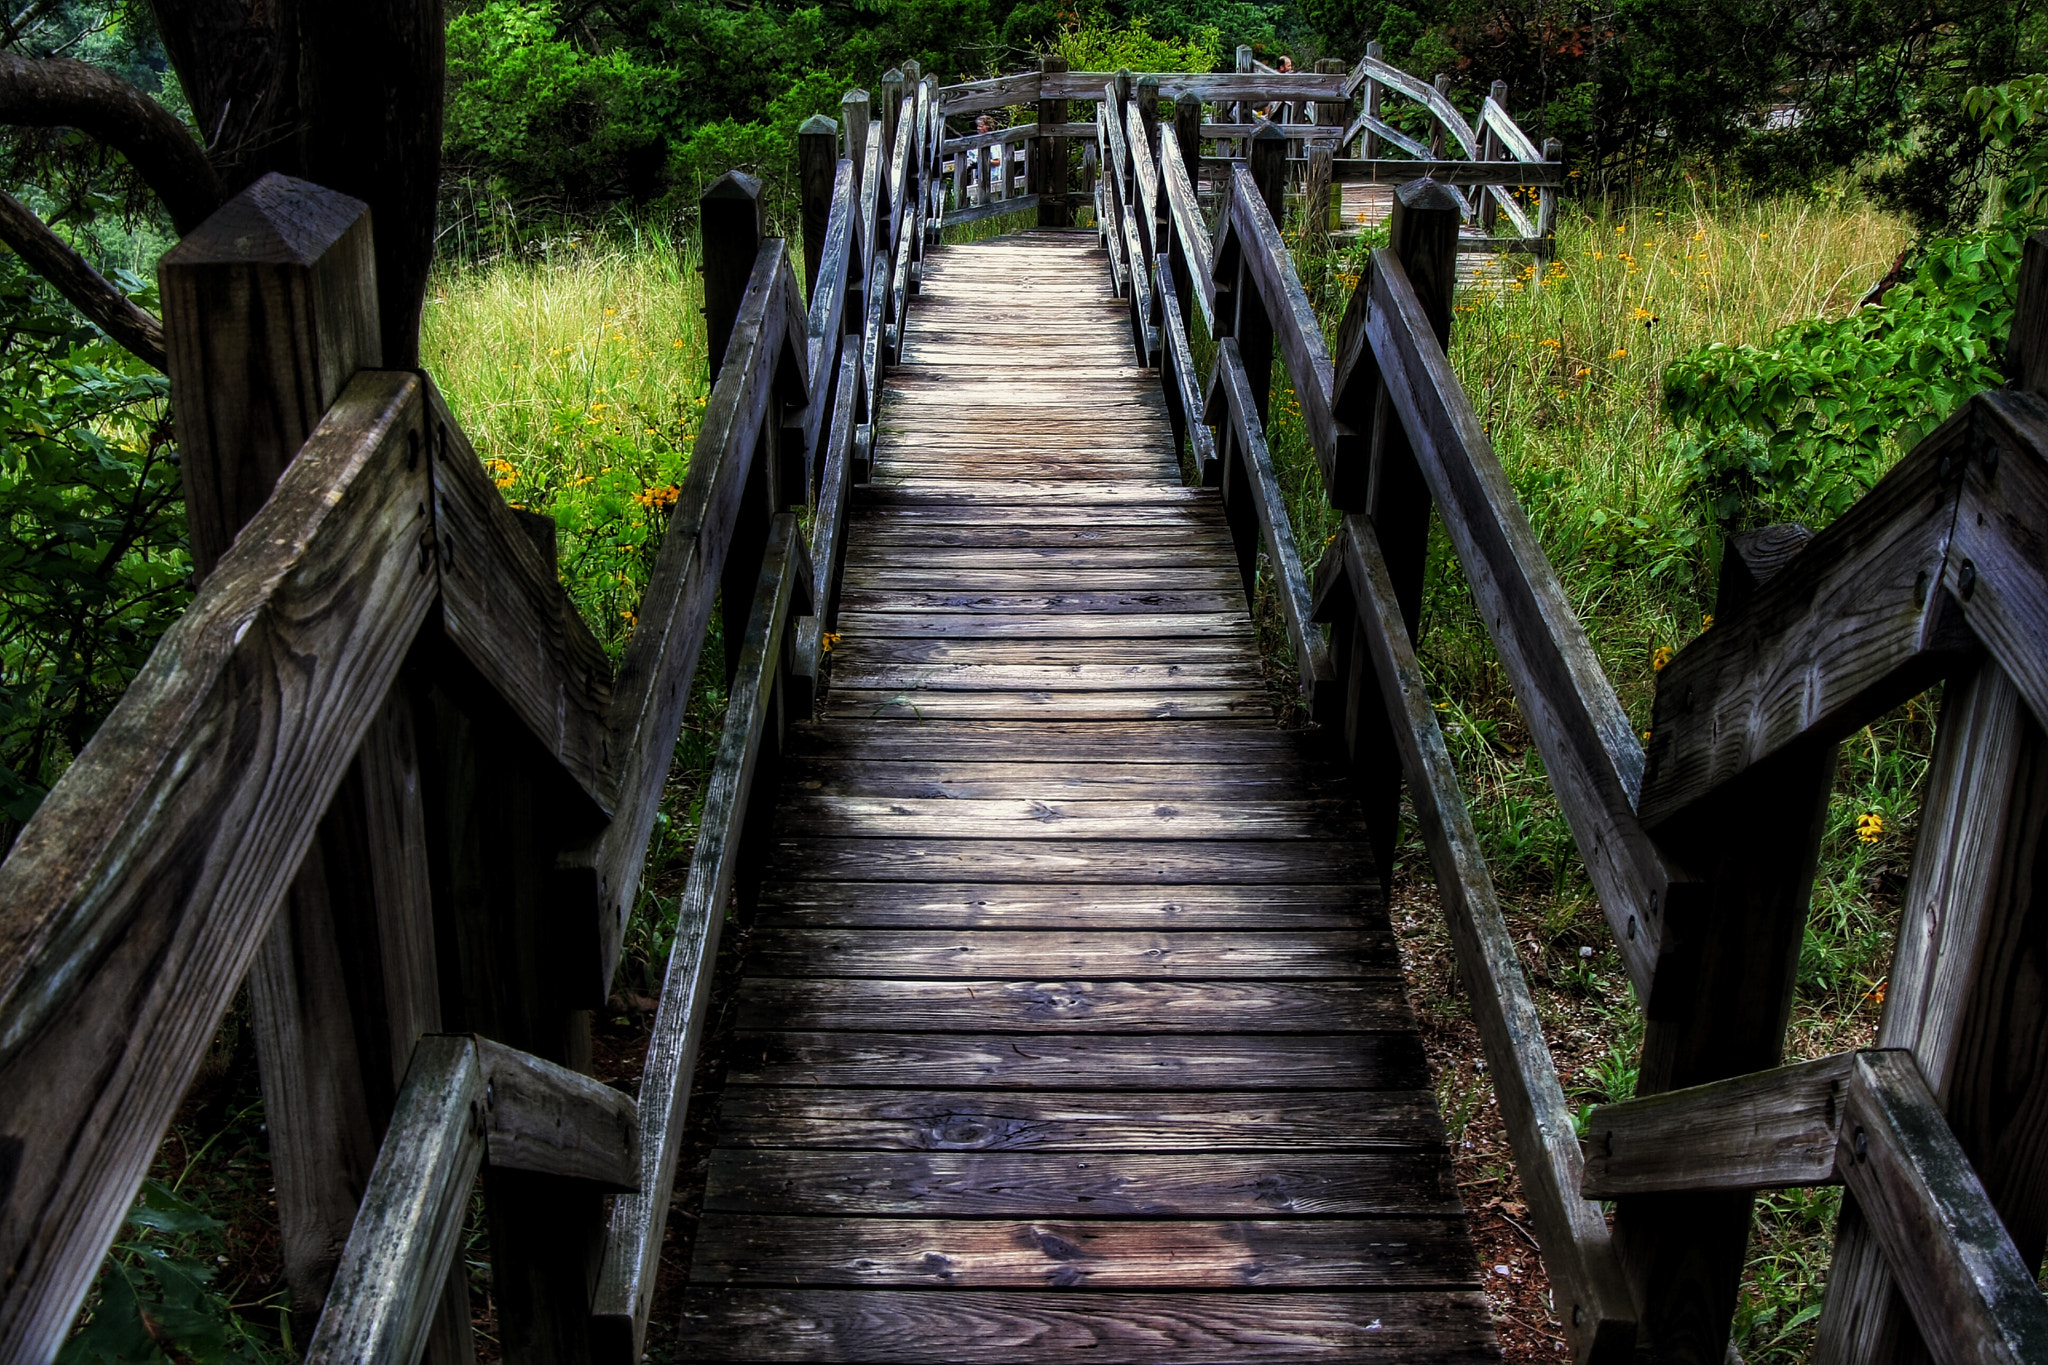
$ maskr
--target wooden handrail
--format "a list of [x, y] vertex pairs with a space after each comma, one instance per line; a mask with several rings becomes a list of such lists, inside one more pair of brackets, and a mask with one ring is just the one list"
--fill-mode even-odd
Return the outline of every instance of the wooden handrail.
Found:
[[54, 1356], [226, 1008], [249, 966], [334, 790], [440, 591], [435, 532], [440, 516], [424, 454], [425, 384], [411, 373], [369, 372], [351, 382], [77, 759], [24, 828], [0, 870], [0, 1093], [8, 1094], [9, 1193], [0, 1206], [0, 1360], [25, 1363]]
[[637, 1107], [631, 1098], [591, 1078], [482, 1038], [428, 1035], [417, 1043], [387, 1141], [380, 1151], [305, 1359], [318, 1365], [419, 1360], [446, 1277], [461, 1246], [476, 1176], [481, 1166], [563, 1177], [605, 1192], [636, 1189], [639, 1178]]
[[606, 1359], [630, 1362], [641, 1358], [698, 1048], [703, 1036], [711, 979], [727, 904], [736, 876], [749, 794], [792, 614], [810, 615], [812, 570], [793, 516], [780, 513], [771, 532], [730, 695], [718, 753], [706, 785], [700, 834], [678, 910], [676, 933], [642, 1071], [639, 1099], [643, 1128], [636, 1192], [614, 1199], [592, 1311]]
[[1195, 188], [1183, 159], [1177, 139], [1164, 136], [1161, 140], [1162, 177], [1172, 218], [1171, 230], [1177, 243], [1185, 253], [1194, 293], [1206, 326], [1213, 331], [1215, 286], [1212, 243], [1203, 223]]

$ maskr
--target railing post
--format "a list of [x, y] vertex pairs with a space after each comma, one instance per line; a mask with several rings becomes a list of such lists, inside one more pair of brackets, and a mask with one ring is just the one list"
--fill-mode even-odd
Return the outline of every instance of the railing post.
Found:
[[[1174, 103], [1173, 133], [1192, 189], [1199, 189], [1200, 158], [1202, 102], [1196, 94], [1184, 91]], [[1192, 292], [1195, 287], [1186, 244], [1177, 227], [1169, 206], [1166, 218], [1166, 240], [1170, 246], [1170, 263], [1176, 295], [1185, 322], [1191, 318], [1197, 304]]]
[[[1266, 302], [1259, 296], [1255, 277], [1247, 263], [1240, 261], [1235, 293], [1237, 313], [1233, 328], [1262, 425], [1268, 418], [1274, 337]], [[1249, 139], [1248, 171], [1277, 227], [1284, 229], [1288, 165], [1286, 136], [1274, 124], [1262, 124]]]
[[[1431, 159], [1442, 160], [1445, 154], [1448, 129], [1439, 118], [1434, 124], [1430, 145]], [[1452, 79], [1446, 74], [1438, 74], [1434, 81], [1434, 87], [1437, 93], [1447, 98]]]
[[[1363, 112], [1377, 119], [1381, 114], [1382, 89], [1376, 76], [1368, 75], [1364, 88]], [[1363, 134], [1362, 157], [1368, 160], [1377, 159], [1379, 152], [1379, 136], [1369, 129]], [[1376, 60], [1382, 59], [1383, 45], [1379, 40], [1368, 43], [1366, 51], [1367, 57]]]
[[[1540, 259], [1545, 262], [1555, 257], [1555, 235], [1558, 191], [1554, 186], [1539, 187], [1538, 233], [1542, 243]], [[1544, 160], [1548, 163], [1559, 163], [1562, 158], [1562, 142], [1555, 138], [1548, 138], [1543, 145]], [[1539, 271], [1537, 278], [1541, 279], [1543, 274]]]
[[[371, 724], [250, 973], [249, 983], [285, 1266], [300, 1336], [309, 1336], [321, 1310], [416, 1039], [441, 1027], [441, 1006], [414, 738], [407, 708], [398, 698]], [[383, 362], [368, 206], [311, 183], [271, 175], [236, 197], [165, 256], [160, 271], [168, 364], [195, 565], [204, 576], [234, 540], [353, 373]], [[441, 1363], [472, 1360], [466, 1278], [457, 1268], [442, 1299], [428, 1358]]]
[[[1248, 44], [1236, 47], [1234, 69], [1235, 74], [1248, 75], [1254, 72], [1254, 58], [1252, 49]], [[1231, 105], [1231, 122], [1242, 125], [1252, 121], [1254, 106], [1251, 102], [1241, 101]], [[1242, 140], [1234, 140], [1237, 144], [1234, 149], [1234, 156], [1249, 157], [1249, 142]]]
[[[1480, 198], [1480, 227], [1488, 237], [1494, 234], [1498, 213], [1498, 203], [1489, 186], [1481, 186], [1474, 189]], [[1490, 162], [1502, 159], [1503, 141], [1489, 122], [1480, 129], [1479, 159]], [[1507, 82], [1497, 80], [1491, 84], [1490, 97], [1502, 110], [1506, 108], [1508, 93]]]
[[[1041, 135], [1038, 141], [1040, 168], [1039, 191], [1041, 195], [1039, 220], [1042, 227], [1073, 227], [1074, 213], [1069, 199], [1069, 141], [1063, 138], [1047, 138], [1042, 130], [1054, 125], [1064, 124], [1068, 118], [1068, 101], [1064, 99], [1041, 99], [1037, 107]], [[1069, 69], [1068, 59], [1057, 55], [1046, 55], [1040, 59], [1041, 75], [1065, 74]]]
[[838, 153], [838, 123], [822, 115], [815, 115], [799, 126], [799, 164], [806, 298], [814, 297], [829, 219], [832, 192]]
[[860, 202], [862, 191], [862, 178], [866, 146], [870, 133], [871, 112], [868, 91], [853, 88], [843, 94], [841, 102], [841, 124], [845, 133], [844, 155], [852, 161], [854, 172], [854, 201]]
[[[1301, 238], [1304, 248], [1310, 251], [1324, 251], [1328, 246], [1334, 182], [1334, 159], [1338, 149], [1337, 141], [1348, 122], [1348, 108], [1344, 102], [1320, 100], [1315, 103], [1315, 125], [1333, 130], [1310, 141], [1305, 150], [1306, 164], [1304, 218]], [[1347, 70], [1343, 61], [1326, 59], [1316, 62], [1318, 74], [1341, 75]]]
[[[1159, 77], [1148, 73], [1137, 81], [1134, 90], [1146, 143], [1146, 148], [1156, 173], [1160, 167], [1161, 137]], [[1148, 236], [1156, 256], [1164, 241], [1169, 207], [1162, 181], [1155, 186], [1154, 219], [1148, 226]], [[1143, 214], [1143, 200], [1141, 195], [1133, 202], [1136, 213]], [[1136, 161], [1134, 156], [1132, 174], [1136, 175]], [[1155, 315], [1159, 308], [1155, 299]]]
[[[760, 181], [741, 172], [728, 172], [708, 189], [700, 202], [703, 272], [711, 386], [715, 387], [754, 264], [764, 238]], [[772, 410], [764, 422], [763, 438], [749, 469], [721, 577], [721, 622], [726, 642], [742, 639], [771, 519], [775, 507], [775, 438], [779, 431], [779, 415]], [[727, 648], [724, 663], [728, 686], [738, 666], [738, 649]]]
[[882, 174], [886, 182], [892, 166], [897, 126], [900, 118], [900, 108], [905, 86], [904, 74], [901, 69], [892, 68], [883, 74], [881, 82], [881, 106], [880, 114], [882, 155], [881, 160]]

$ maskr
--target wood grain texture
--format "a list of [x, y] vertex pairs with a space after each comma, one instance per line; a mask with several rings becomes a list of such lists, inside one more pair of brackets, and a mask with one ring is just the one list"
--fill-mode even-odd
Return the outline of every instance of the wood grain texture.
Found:
[[791, 975], [799, 966], [818, 977], [997, 979], [1026, 976], [1107, 980], [1122, 978], [1153, 979], [1274, 980], [1357, 976], [1364, 969], [1396, 966], [1391, 934], [1383, 929], [1262, 933], [1240, 927], [1227, 930], [1119, 931], [1111, 930], [1009, 929], [763, 930], [758, 968], [771, 975]]
[[378, 711], [436, 591], [416, 549], [428, 529], [425, 464], [407, 460], [424, 420], [422, 385], [413, 375], [368, 372], [344, 388], [239, 543], [227, 553], [88, 746], [23, 831], [0, 873], [0, 1083], [8, 1094], [35, 1098], [9, 1108], [0, 1142], [13, 1153], [0, 1199], [0, 1258], [8, 1285], [0, 1301], [0, 1341], [13, 1359], [53, 1354], [115, 1229], [363, 734]]
[[1279, 1214], [1454, 1216], [1461, 1211], [1452, 1168], [1442, 1152], [1415, 1150], [1267, 1154], [966, 1152], [870, 1153], [856, 1166], [832, 1151], [725, 1149], [713, 1154], [704, 1207], [723, 1212], [858, 1215], [1078, 1217], [1271, 1217]]
[[1386, 964], [1359, 965], [1365, 954], [1355, 951], [1323, 965], [1325, 974], [1346, 980], [1276, 981], [1264, 975], [1244, 980], [1107, 980], [1082, 977], [1067, 979], [913, 978], [779, 978], [763, 974], [741, 983], [736, 1019], [739, 1027], [752, 1029], [1042, 1032], [1094, 1027], [1128, 1033], [1401, 1031], [1415, 1026], [1413, 1013], [1392, 989], [1394, 969], [1385, 951], [1369, 955]]
[[378, 1156], [359, 1215], [344, 1247], [333, 1285], [305, 1358], [324, 1365], [358, 1362], [405, 1365], [417, 1360], [426, 1342], [443, 1285], [458, 1252], [485, 1144], [477, 1114], [485, 1105], [487, 1074], [473, 1038], [431, 1035], [419, 1042], [393, 1117], [391, 1133]]
[[1205, 1365], [1338, 1353], [1405, 1361], [1478, 1362], [1499, 1359], [1483, 1297], [1476, 1293], [1359, 1293], [1075, 1295], [1062, 1292], [953, 1292], [725, 1288], [693, 1290], [686, 1296], [679, 1343], [705, 1357], [733, 1355], [764, 1361], [931, 1362], [1013, 1362], [1026, 1352], [1088, 1352], [1123, 1361], [1170, 1360]]
[[776, 1216], [711, 1212], [703, 1220], [692, 1265], [692, 1282], [965, 1289], [1342, 1289], [1457, 1286], [1476, 1289], [1480, 1281], [1459, 1219], [1241, 1221], [1237, 1222], [1038, 1219], [1031, 1221]]
[[2035, 1282], [2035, 1266], [2019, 1254], [1908, 1052], [1875, 1051], [1858, 1054], [1845, 1099], [1839, 1169], [1884, 1251], [1930, 1351], [1938, 1362], [2029, 1361], [2048, 1355], [2048, 1305]]
[[1833, 1183], [1838, 1130], [1855, 1054], [1845, 1053], [1818, 1060], [1604, 1106], [1593, 1111], [1581, 1142], [1586, 1167], [1579, 1191], [1587, 1198], [1611, 1199], [1630, 1194], [1678, 1191], [1739, 1190]]
[[591, 1183], [609, 1191], [635, 1191], [640, 1180], [637, 1107], [633, 1098], [578, 1072], [488, 1040], [474, 1041], [484, 1079], [483, 1130], [488, 1162], [493, 1167], [566, 1177]]
[[605, 999], [685, 710], [705, 630], [713, 610], [760, 431], [768, 418], [779, 378], [792, 373], [797, 343], [805, 325], [796, 284], [780, 241], [770, 241], [757, 259], [735, 327], [731, 365], [723, 367], [706, 407], [694, 453], [639, 610], [640, 620], [618, 671], [610, 717], [610, 751], [618, 757], [612, 821], [592, 845], [573, 856], [567, 872], [582, 879], [608, 912], [599, 919], [603, 936], [593, 979], [602, 987], [595, 1000]]

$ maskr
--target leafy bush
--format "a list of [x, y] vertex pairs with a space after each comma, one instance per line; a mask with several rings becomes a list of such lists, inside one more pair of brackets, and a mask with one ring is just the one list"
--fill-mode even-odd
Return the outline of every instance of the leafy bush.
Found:
[[1681, 426], [1680, 453], [1694, 468], [1694, 490], [1723, 527], [1794, 519], [1817, 525], [1832, 519], [1871, 487], [1900, 454], [1979, 390], [2003, 383], [2003, 346], [2011, 326], [2022, 241], [2038, 218], [2048, 180], [2048, 152], [2030, 132], [2048, 97], [2048, 81], [2037, 79], [1971, 92], [1969, 104], [1989, 141], [2017, 156], [2002, 220], [1988, 232], [1924, 240], [1904, 262], [1905, 277], [1877, 302], [1836, 320], [1811, 320], [1786, 328], [1761, 346], [1712, 345], [1676, 361], [1665, 375], [1665, 404]]
[[1142, 15], [1133, 18], [1121, 27], [1110, 27], [1098, 13], [1085, 23], [1059, 32], [1053, 49], [1068, 61], [1070, 69], [1077, 71], [1172, 71], [1207, 72], [1216, 69], [1222, 50], [1221, 30], [1211, 25], [1182, 41], [1156, 37], [1150, 30], [1150, 20]]
[[490, 0], [480, 9], [450, 21], [447, 34], [450, 92], [446, 108], [445, 151], [451, 163], [476, 169], [491, 180], [498, 194], [524, 198], [540, 195], [584, 197], [610, 189], [645, 201], [659, 188], [678, 99], [678, 73], [641, 63], [623, 49], [591, 54], [556, 36], [557, 20], [552, 0]]
[[[190, 594], [181, 488], [166, 410], [167, 385], [162, 376], [95, 332], [9, 255], [0, 266], [0, 528], [0, 763], [0, 849], [4, 849], [49, 788], [106, 717]], [[154, 306], [153, 292], [129, 276], [122, 281], [144, 306]]]

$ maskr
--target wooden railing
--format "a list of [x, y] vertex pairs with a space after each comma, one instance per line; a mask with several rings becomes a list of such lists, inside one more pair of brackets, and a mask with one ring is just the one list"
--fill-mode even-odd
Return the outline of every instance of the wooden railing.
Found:
[[[1782, 527], [1734, 538], [1723, 567], [1715, 626], [1660, 673], [1647, 753], [1602, 669], [1446, 357], [1465, 200], [1427, 178], [1398, 187], [1389, 232], [1328, 345], [1276, 225], [1287, 176], [1283, 130], [1256, 128], [1210, 235], [1189, 175], [1200, 109], [1184, 101], [1169, 137], [1146, 124], [1151, 92], [1113, 84], [1102, 95], [1100, 225], [1118, 291], [1130, 297], [1138, 363], [1153, 363], [1205, 482], [1220, 486], [1250, 590], [1264, 572], [1295, 651], [1306, 705], [1355, 763], [1379, 866], [1391, 867], [1403, 784], [1419, 821], [1566, 1337], [1577, 1361], [1725, 1361], [1756, 1189], [1838, 1182], [1847, 1186], [1817, 1360], [1905, 1362], [1923, 1345], [1939, 1362], [2048, 1360], [2048, 1312], [2034, 1278], [2048, 1240], [2047, 893], [2036, 872], [2048, 803], [2048, 309], [2048, 233], [2030, 242], [2013, 340], [2014, 389], [1978, 395], [1820, 536]], [[1648, 1018], [1636, 1100], [1594, 1110], [1580, 1140], [1415, 657], [1430, 514], [1441, 516]], [[1948, 686], [1878, 1049], [1779, 1068], [1838, 740], [1937, 680]], [[1308, 588], [1264, 437], [1275, 354], [1289, 376], [1330, 502], [1344, 517]], [[1179, 306], [1191, 298], [1209, 322], [1218, 352], [1198, 405]]]
[[[1070, 72], [1062, 58], [1043, 57], [1040, 70], [939, 88], [939, 115], [961, 121], [976, 115], [1035, 104], [1035, 120], [984, 131], [962, 129], [940, 142], [940, 160], [950, 164], [948, 226], [1036, 209], [1044, 226], [1071, 226], [1075, 207], [1093, 202], [1091, 185], [1070, 193], [1072, 146], [1084, 147], [1083, 182], [1112, 159], [1099, 112], [1114, 81], [1126, 83], [1116, 109], [1136, 98], [1148, 126], [1157, 126], [1160, 99], [1174, 103], [1177, 130], [1185, 117], [1192, 135], [1182, 137], [1184, 166], [1191, 189], [1209, 183], [1227, 198], [1232, 166], [1247, 161], [1258, 128], [1275, 127], [1308, 207], [1308, 221], [1328, 231], [1333, 185], [1362, 182], [1397, 183], [1427, 175], [1454, 189], [1464, 217], [1482, 229], [1462, 242], [1464, 251], [1531, 253], [1546, 259], [1553, 253], [1556, 195], [1565, 173], [1555, 138], [1539, 149], [1507, 112], [1507, 86], [1497, 81], [1472, 122], [1448, 98], [1449, 77], [1427, 84], [1383, 61], [1376, 42], [1354, 69], [1326, 61], [1314, 73], [1276, 72], [1240, 49], [1238, 71], [1218, 74]], [[1389, 122], [1388, 97], [1405, 102], [1416, 112], [1409, 133]], [[1071, 101], [1097, 101], [1095, 121], [1068, 122]], [[1496, 231], [1503, 215], [1512, 231]]]
[[[520, 1358], [639, 1361], [719, 928], [766, 832], [752, 778], [778, 752], [782, 725], [811, 707], [843, 543], [845, 510], [936, 210], [937, 88], [912, 76], [871, 119], [864, 94], [848, 95], [845, 155], [829, 122], [803, 130], [808, 303], [783, 241], [765, 236], [758, 183], [728, 174], [702, 200], [705, 307], [715, 384], [617, 677], [555, 578], [552, 520], [509, 508], [427, 375], [381, 369], [369, 219], [363, 204], [303, 182], [267, 177], [186, 238], [162, 264], [168, 360], [200, 590], [0, 866], [0, 1363], [54, 1358], [231, 998], [249, 982], [287, 1276], [310, 1360], [473, 1360], [462, 1234], [481, 1169], [502, 1348]], [[713, 610], [723, 612], [729, 706], [637, 1101], [589, 1079], [589, 1016], [606, 998]], [[808, 543], [789, 508], [814, 505]]]

